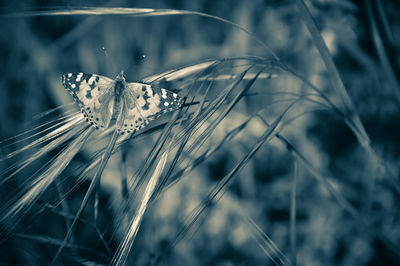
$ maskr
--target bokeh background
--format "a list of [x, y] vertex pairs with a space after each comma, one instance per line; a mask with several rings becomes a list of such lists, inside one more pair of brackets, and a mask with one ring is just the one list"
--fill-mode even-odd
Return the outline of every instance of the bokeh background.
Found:
[[[273, 58], [260, 44], [236, 27], [213, 19], [194, 15], [134, 17], [119, 16], [3, 16], [31, 11], [84, 6], [182, 9], [206, 13], [229, 20], [245, 28], [262, 41], [298, 74], [303, 76], [336, 102], [340, 101], [333, 91], [326, 69], [311, 36], [301, 18], [295, 1], [213, 1], [209, 0], [183, 1], [91, 1], [1, 1], [0, 35], [0, 139], [4, 140], [35, 126], [34, 117], [48, 110], [73, 101], [62, 87], [60, 75], [67, 72], [97, 73], [111, 77], [125, 69], [127, 81], [140, 80], [149, 75], [210, 59], [253, 56]], [[371, 140], [372, 147], [386, 169], [371, 164], [368, 155], [344, 121], [330, 110], [310, 112], [296, 118], [282, 132], [310, 163], [327, 174], [329, 181], [354, 207], [369, 224], [388, 239], [395, 249], [400, 245], [398, 172], [400, 145], [399, 79], [400, 5], [397, 1], [335, 1], [314, 0], [306, 2], [331, 53], [350, 96]], [[334, 200], [329, 191], [299, 164], [295, 170], [295, 160], [286, 147], [276, 140], [264, 146], [230, 185], [224, 195], [207, 214], [201, 226], [178, 243], [162, 260], [161, 265], [279, 265], [283, 264], [265, 255], [264, 249], [271, 249], [264, 243], [260, 247], [253, 236], [254, 230], [242, 217], [250, 217], [290, 260], [290, 195], [296, 175], [296, 249], [298, 265], [400, 265], [400, 260], [380, 238], [373, 234]], [[218, 180], [232, 169], [238, 159], [252, 144], [261, 131], [261, 125], [256, 123], [240, 139], [225, 147], [163, 193], [160, 199], [149, 209], [131, 253], [130, 262], [134, 265], [151, 265], [157, 256], [172, 242], [183, 220]], [[65, 222], [59, 212], [43, 211], [43, 206], [50, 205], [54, 191], [42, 196], [22, 222], [17, 235], [3, 242], [0, 248], [0, 263], [6, 265], [44, 265], [50, 262], [58, 247], [65, 233]], [[68, 250], [62, 263], [106, 264], [110, 258], [95, 229], [83, 222], [74, 235], [77, 247], [90, 247], [91, 251], [77, 251], [79, 255], [68, 257]], [[119, 189], [119, 154], [109, 162], [102, 185], [101, 200], [102, 209], [97, 229], [110, 228], [119, 217], [113, 210], [112, 200]], [[256, 109], [267, 108], [270, 118], [280, 113], [279, 96], [265, 95], [245, 98], [236, 111], [219, 127], [216, 138]], [[275, 80], [257, 85], [257, 91], [272, 92], [302, 91], [305, 86], [291, 75], [282, 73]], [[5, 206], [27, 174], [32, 174], [42, 162], [34, 163], [26, 172], [1, 185], [1, 203]], [[155, 138], [150, 136], [133, 145], [131, 161], [145, 156]], [[72, 213], [78, 208], [89, 181], [69, 195], [66, 201]], [[1, 144], [1, 157], [28, 144], [30, 140], [10, 145]], [[73, 164], [84, 167], [91, 149], [80, 152]], [[2, 170], [24, 158], [19, 157], [1, 164]], [[118, 236], [108, 243], [111, 250], [115, 250], [119, 242]], [[63, 174], [73, 180], [75, 174], [72, 170]], [[86, 219], [93, 210], [88, 207]], [[264, 234], [256, 231], [258, 238]]]

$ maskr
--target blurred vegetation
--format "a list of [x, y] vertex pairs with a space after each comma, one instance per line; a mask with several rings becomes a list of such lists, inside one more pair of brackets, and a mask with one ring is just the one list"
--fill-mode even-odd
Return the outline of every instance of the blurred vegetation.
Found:
[[[171, 177], [182, 169], [196, 166], [193, 170], [164, 184], [148, 208], [128, 259], [131, 265], [333, 265], [396, 265], [400, 264], [399, 189], [400, 105], [399, 67], [400, 3], [393, 1], [311, 0], [306, 3], [333, 59], [351, 101], [352, 110], [334, 88], [338, 86], [326, 64], [316, 39], [304, 22], [306, 14], [299, 7], [302, 1], [213, 1], [209, 0], [183, 1], [153, 1], [84, 2], [9, 1], [1, 3], [0, 31], [0, 126], [1, 166], [0, 201], [2, 213], [7, 213], [21, 193], [29, 191], [41, 167], [46, 170], [67, 145], [60, 145], [8, 179], [11, 166], [21, 167], [22, 161], [33, 156], [34, 151], [19, 154], [8, 160], [7, 155], [30, 144], [36, 137], [11, 142], [6, 139], [75, 110], [70, 96], [62, 89], [61, 74], [71, 72], [95, 73], [112, 77], [125, 69], [127, 81], [140, 81], [151, 75], [211, 60], [241, 57], [245, 62], [227, 61], [193, 79], [174, 80], [161, 85], [169, 89], [175, 89], [190, 100], [196, 95], [191, 111], [200, 103], [208, 105], [236, 80], [200, 83], [201, 78], [234, 73], [237, 81], [251, 61], [251, 73], [273, 73], [273, 79], [257, 77], [234, 107], [193, 151], [183, 150], [186, 164], [178, 164]], [[84, 146], [53, 184], [45, 190], [24, 215], [2, 217], [1, 223], [16, 226], [0, 240], [0, 265], [46, 265], [52, 262], [81, 203], [93, 175], [76, 180], [98, 157], [99, 148], [108, 144], [101, 138]], [[102, 176], [97, 219], [93, 219], [95, 197], [91, 197], [73, 234], [58, 262], [62, 264], [108, 264], [119, 246], [129, 223], [121, 210], [123, 204], [138, 206], [143, 193], [130, 189], [127, 201], [120, 181], [126, 165], [129, 177], [134, 175], [145, 163], [162, 130], [157, 129], [125, 143], [110, 159]], [[247, 34], [236, 26], [207, 17], [193, 15], [141, 16], [109, 15], [75, 15], [49, 16], [23, 12], [52, 11], [76, 6], [119, 7], [191, 10], [217, 16], [236, 23], [253, 34]], [[213, 202], [206, 202], [207, 196], [236, 167], [242, 163], [249, 151], [256, 151]], [[304, 81], [311, 82], [332, 104], [315, 97], [317, 104], [301, 102], [285, 113], [290, 103], [315, 93]], [[274, 138], [262, 137], [269, 124], [273, 124], [283, 113], [286, 117]], [[228, 142], [202, 162], [200, 153], [218, 146], [223, 140]], [[358, 115], [367, 135], [358, 134], [360, 127], [352, 122]], [[249, 120], [231, 141], [228, 133]], [[199, 204], [207, 210], [198, 217], [191, 212]], [[210, 86], [210, 93], [202, 99], [202, 86]], [[204, 119], [203, 131], [212, 126], [211, 120]], [[269, 52], [255, 38], [266, 44], [280, 59]], [[273, 62], [270, 68], [258, 62], [258, 57], [263, 62]], [[235, 94], [224, 101], [227, 105], [235, 100]], [[49, 114], [39, 114], [63, 105]], [[194, 133], [187, 141], [194, 144]], [[243, 79], [243, 87], [251, 82]], [[184, 122], [176, 128], [187, 126]]]

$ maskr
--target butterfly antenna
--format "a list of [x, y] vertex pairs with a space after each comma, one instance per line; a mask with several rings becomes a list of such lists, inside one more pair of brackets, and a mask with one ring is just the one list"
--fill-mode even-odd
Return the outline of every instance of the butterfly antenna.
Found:
[[107, 49], [104, 47], [101, 48], [105, 56], [107, 65], [111, 65], [113, 73], [118, 73], [118, 71], [116, 67], [110, 57], [109, 57]]
[[139, 57], [134, 56], [136, 57], [134, 62], [133, 64], [129, 64], [131, 65], [126, 69], [124, 73], [128, 73], [127, 72], [132, 70], [133, 68], [139, 66], [145, 59], [146, 57], [147, 56], [143, 54]]

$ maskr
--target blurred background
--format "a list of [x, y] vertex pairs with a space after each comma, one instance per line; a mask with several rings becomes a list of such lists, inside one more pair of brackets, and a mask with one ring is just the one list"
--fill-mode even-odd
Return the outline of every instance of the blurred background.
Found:
[[[265, 243], [260, 246], [254, 238], [254, 228], [242, 218], [250, 217], [288, 259], [296, 264], [290, 254], [290, 225], [291, 191], [295, 181], [296, 193], [296, 251], [298, 265], [400, 265], [399, 257], [387, 245], [391, 242], [395, 250], [400, 245], [399, 208], [399, 162], [400, 142], [399, 81], [400, 5], [398, 1], [381, 1], [314, 0], [306, 2], [336, 64], [345, 85], [371, 141], [372, 148], [382, 161], [375, 165], [344, 121], [331, 110], [314, 111], [295, 118], [282, 132], [310, 163], [329, 177], [329, 181], [372, 227], [387, 238], [386, 242], [363, 226], [339, 204], [329, 192], [307, 169], [298, 165], [295, 172], [295, 159], [285, 146], [276, 139], [265, 145], [231, 183], [224, 195], [212, 208], [196, 231], [189, 234], [164, 256], [161, 265], [279, 265], [286, 264], [267, 257], [263, 249], [268, 249]], [[244, 1], [180, 0], [152, 1], [2, 1], [0, 23], [0, 141], [33, 128], [33, 118], [45, 111], [72, 102], [72, 98], [64, 90], [60, 78], [63, 73], [74, 72], [96, 73], [114, 78], [121, 70], [126, 70], [126, 81], [138, 81], [150, 75], [211, 59], [256, 56], [273, 59], [272, 55], [246, 33], [231, 25], [210, 18], [192, 15], [132, 17], [118, 15], [98, 16], [3, 16], [33, 11], [84, 6], [177, 9], [203, 12], [229, 20], [245, 28], [269, 47], [287, 65], [322, 91], [336, 103], [340, 100], [332, 89], [327, 71], [313, 40], [301, 18], [295, 1], [264, 0]], [[231, 170], [265, 128], [256, 123], [236, 141], [222, 149], [184, 178], [166, 190], [146, 215], [128, 261], [133, 265], [152, 265], [155, 259], [174, 239], [184, 219], [215, 183]], [[3, 242], [0, 249], [0, 265], [45, 265], [50, 263], [65, 233], [65, 221], [59, 214], [42, 208], [50, 202], [54, 192], [42, 196], [33, 209], [22, 221], [17, 235]], [[96, 229], [113, 228], [114, 221], [120, 219], [110, 203], [119, 189], [119, 154], [107, 167], [102, 183], [101, 206], [98, 228], [82, 223], [74, 234], [77, 251], [67, 251], [61, 264], [107, 265], [120, 240], [118, 236], [108, 242], [109, 251], [104, 247]], [[276, 117], [281, 111], [278, 96], [264, 95], [249, 97], [218, 127], [215, 138], [225, 134], [239, 121], [244, 121], [249, 114], [262, 108], [267, 108], [268, 117]], [[257, 85], [257, 92], [304, 92], [304, 85], [292, 75], [282, 73], [276, 79]], [[1, 202], [5, 207], [7, 201], [16, 194], [15, 188], [24, 183], [25, 175], [34, 173], [41, 163], [35, 161], [25, 174], [17, 174], [12, 180], [0, 186]], [[67, 201], [72, 214], [76, 212], [88, 185], [88, 181], [68, 196]], [[143, 157], [156, 137], [149, 136], [134, 146], [132, 160]], [[1, 145], [1, 157], [28, 144], [29, 140], [11, 145]], [[74, 166], [85, 167], [90, 151], [82, 151], [73, 162]], [[18, 157], [10, 161], [1, 161], [2, 172], [24, 158]], [[67, 170], [63, 175], [73, 180], [75, 173]], [[88, 207], [86, 219], [93, 210]], [[376, 165], [386, 165], [384, 170]], [[70, 252], [77, 256], [68, 258]], [[256, 232], [256, 238], [264, 234]], [[141, 164], [133, 160], [132, 165]], [[212, 138], [207, 145], [213, 145]]]

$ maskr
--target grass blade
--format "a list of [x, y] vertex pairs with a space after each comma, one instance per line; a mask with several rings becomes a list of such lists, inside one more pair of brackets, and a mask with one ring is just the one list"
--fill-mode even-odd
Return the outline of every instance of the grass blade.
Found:
[[[74, 220], [59, 248], [51, 264], [54, 265], [58, 259], [58, 258], [69, 240], [70, 239], [75, 228], [88, 202], [90, 197], [97, 185], [105, 168], [114, 148], [118, 135], [117, 131], [115, 130], [105, 152], [102, 157], [99, 167], [90, 184], [88, 189], [76, 215]], [[90, 128], [93, 129], [93, 127]]]

